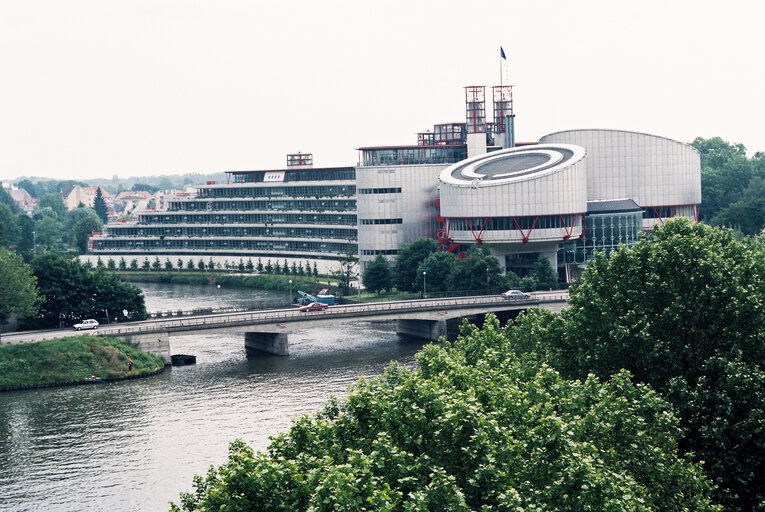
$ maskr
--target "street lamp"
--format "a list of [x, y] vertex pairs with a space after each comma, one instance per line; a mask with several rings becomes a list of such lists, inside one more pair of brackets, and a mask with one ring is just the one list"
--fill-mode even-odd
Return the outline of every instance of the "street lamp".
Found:
[[490, 280], [489, 271], [489, 267], [486, 267], [486, 292], [488, 296], [489, 292], [489, 286]]
[[291, 291], [292, 279], [289, 279], [289, 289], [288, 304], [291, 304], [292, 302], [292, 293]]
[[33, 231], [33, 256], [36, 256], [36, 231]]
[[426, 271], [424, 271], [422, 272], [423, 278], [423, 298], [427, 297], [426, 296]]
[[221, 285], [219, 284], [217, 284], [217, 291], [216, 296], [217, 294], [217, 300], [219, 312], [221, 310], [220, 295], [220, 291]]

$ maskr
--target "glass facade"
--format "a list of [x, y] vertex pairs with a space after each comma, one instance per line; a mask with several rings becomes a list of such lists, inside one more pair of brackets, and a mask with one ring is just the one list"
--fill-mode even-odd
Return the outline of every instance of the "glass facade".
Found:
[[361, 165], [365, 167], [378, 166], [410, 165], [427, 164], [451, 164], [467, 158], [467, 147], [463, 145], [439, 145], [435, 146], [413, 146], [373, 148], [361, 148]]
[[565, 242], [559, 245], [558, 259], [560, 263], [583, 263], [592, 258], [594, 252], [603, 252], [607, 254], [618, 249], [619, 245], [630, 247], [639, 241], [639, 236], [642, 231], [642, 212], [623, 213], [594, 215], [587, 215], [585, 219], [585, 232], [580, 239]]

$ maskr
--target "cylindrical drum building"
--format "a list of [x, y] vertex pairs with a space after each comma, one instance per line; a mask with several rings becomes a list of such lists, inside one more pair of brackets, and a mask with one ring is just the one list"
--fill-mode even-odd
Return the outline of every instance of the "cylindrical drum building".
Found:
[[568, 144], [543, 144], [506, 149], [484, 154], [454, 164], [440, 173], [440, 214], [445, 224], [444, 237], [455, 244], [488, 243], [493, 253], [503, 262], [506, 255], [522, 253], [534, 258], [542, 253], [556, 266], [558, 243], [581, 236], [587, 207], [587, 182], [583, 163], [586, 153], [582, 147]]

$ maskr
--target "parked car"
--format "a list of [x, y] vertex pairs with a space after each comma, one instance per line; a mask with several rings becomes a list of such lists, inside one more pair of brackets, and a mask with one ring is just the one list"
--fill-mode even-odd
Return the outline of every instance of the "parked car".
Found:
[[99, 323], [94, 319], [87, 319], [80, 323], [74, 325], [73, 328], [77, 331], [85, 329], [98, 329]]
[[530, 299], [531, 297], [530, 295], [519, 290], [508, 290], [502, 294], [505, 299], [512, 300], [519, 300]]
[[328, 304], [317, 302], [312, 302], [299, 308], [301, 312], [315, 311], [324, 310], [328, 308]]

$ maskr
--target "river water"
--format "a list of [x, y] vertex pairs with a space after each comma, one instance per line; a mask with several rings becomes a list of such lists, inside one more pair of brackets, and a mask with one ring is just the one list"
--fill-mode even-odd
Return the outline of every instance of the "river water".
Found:
[[[154, 377], [115, 383], [0, 393], [0, 510], [18, 511], [35, 510], [47, 511], [68, 510], [152, 511], [167, 510], [169, 501], [177, 502], [180, 491], [192, 491], [192, 475], [205, 473], [209, 465], [225, 462], [229, 441], [240, 437], [258, 451], [267, 448], [269, 436], [288, 429], [293, 419], [318, 411], [329, 396], [343, 397], [358, 377], [379, 375], [392, 360], [408, 366], [423, 343], [399, 337], [392, 323], [360, 323], [310, 329], [290, 335], [290, 357], [267, 356], [246, 358], [242, 334], [218, 334], [171, 337], [171, 352], [197, 355], [197, 365], [171, 368]], [[274, 292], [217, 289], [205, 286], [142, 284], [148, 311], [174, 310], [216, 306], [236, 306], [255, 302], [272, 303], [285, 298]]]

